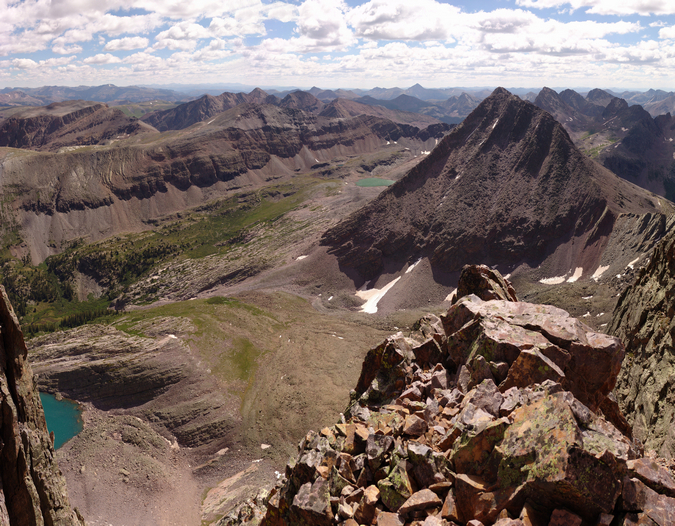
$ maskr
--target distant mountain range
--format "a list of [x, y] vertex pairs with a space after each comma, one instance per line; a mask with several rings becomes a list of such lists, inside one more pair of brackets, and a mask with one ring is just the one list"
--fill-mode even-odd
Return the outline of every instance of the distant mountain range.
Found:
[[[613, 96], [610, 92], [598, 89], [590, 91], [585, 98], [571, 89], [559, 93], [544, 87], [535, 100], [536, 105], [552, 114], [565, 128], [579, 147], [622, 178], [672, 200], [675, 198], [675, 119], [668, 113], [655, 117], [639, 104], [629, 105], [627, 100]], [[655, 99], [664, 96], [664, 92], [653, 92], [650, 98]], [[667, 104], [673, 98], [669, 96], [660, 100], [659, 104]]]

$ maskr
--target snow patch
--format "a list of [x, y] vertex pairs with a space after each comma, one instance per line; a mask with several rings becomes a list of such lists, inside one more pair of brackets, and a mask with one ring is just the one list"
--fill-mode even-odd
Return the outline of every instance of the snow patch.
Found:
[[421, 259], [418, 259], [416, 262], [409, 266], [405, 273], [406, 274], [410, 273], [416, 266], [420, 263]]
[[400, 276], [380, 289], [373, 289], [356, 292], [356, 296], [366, 301], [366, 303], [362, 305], [360, 311], [367, 313], [377, 313], [377, 305], [379, 302], [394, 285], [400, 280]]
[[430, 151], [421, 151], [420, 154], [422, 155], [426, 155], [430, 154]]
[[626, 268], [631, 268], [629, 269], [634, 270], [634, 265], [639, 261], [640, 257], [637, 258], [629, 263]]
[[566, 279], [566, 275], [562, 276], [548, 278], [544, 278], [539, 280], [540, 283], [548, 285], [554, 285], [564, 283]]
[[586, 311], [588, 312], [581, 317], [587, 318], [585, 317], [590, 317], [591, 315], [589, 311]]
[[589, 300], [593, 298], [592, 294], [591, 296], [587, 296], [581, 298], [584, 300]]
[[494, 129], [497, 125], [499, 121], [499, 119], [498, 117], [492, 126], [493, 131]]
[[599, 266], [591, 277], [591, 279], [592, 279], [597, 282], [602, 275], [609, 269], [609, 265], [605, 266]]
[[173, 334], [169, 334], [168, 337], [172, 339], [178, 339], [176, 338], [178, 337]]
[[308, 257], [307, 255], [301, 255], [296, 258], [297, 261], [302, 260]]
[[583, 272], [583, 267], [577, 267], [575, 270], [574, 274], [568, 279], [567, 280], [568, 283], [571, 283], [575, 282], [582, 276]]

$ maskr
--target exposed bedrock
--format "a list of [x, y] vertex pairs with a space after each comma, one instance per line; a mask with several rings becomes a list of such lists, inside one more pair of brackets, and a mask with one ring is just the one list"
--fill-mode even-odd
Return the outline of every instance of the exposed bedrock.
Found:
[[608, 331], [625, 341], [627, 355], [616, 388], [616, 394], [622, 409], [633, 426], [636, 438], [644, 442], [645, 448], [654, 450], [661, 456], [675, 458], [675, 360], [673, 335], [675, 330], [675, 236], [671, 231], [652, 253], [650, 262], [639, 274], [634, 284], [627, 288], [619, 299]]
[[47, 430], [44, 414], [31, 368], [27, 360], [27, 352], [20, 326], [3, 288], [0, 287], [0, 516], [0, 524], [13, 526], [52, 525], [84, 525], [84, 522], [70, 505], [65, 480], [57, 464], [52, 441]]
[[624, 351], [619, 339], [594, 332], [559, 309], [513, 301], [479, 299], [467, 285], [467, 295], [459, 299], [441, 320], [431, 314], [419, 321], [409, 338], [398, 332], [368, 352], [343, 422], [317, 432], [310, 431], [300, 443], [298, 456], [287, 465], [284, 479], [266, 496], [267, 507], [252, 499], [218, 524], [360, 524], [508, 526], [671, 524], [675, 506], [675, 478], [665, 466], [645, 457], [629, 436], [630, 430], [610, 396]]

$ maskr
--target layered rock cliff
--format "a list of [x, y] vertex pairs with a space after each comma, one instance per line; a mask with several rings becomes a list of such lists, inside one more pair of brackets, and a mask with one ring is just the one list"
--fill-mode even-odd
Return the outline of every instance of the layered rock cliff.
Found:
[[27, 360], [27, 352], [19, 324], [3, 288], [0, 287], [0, 493], [0, 524], [15, 526], [45, 525], [50, 526], [85, 525], [83, 521], [69, 503], [65, 479], [58, 467], [52, 441], [48, 433], [42, 407], [30, 367]]

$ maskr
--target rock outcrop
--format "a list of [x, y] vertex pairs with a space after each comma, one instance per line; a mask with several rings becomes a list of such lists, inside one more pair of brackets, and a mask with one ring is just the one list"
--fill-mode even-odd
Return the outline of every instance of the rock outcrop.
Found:
[[627, 288], [619, 299], [608, 332], [618, 337], [625, 343], [627, 355], [617, 382], [616, 393], [618, 401], [628, 420], [632, 424], [636, 438], [644, 442], [646, 448], [655, 450], [660, 456], [675, 458], [675, 358], [674, 347], [675, 321], [673, 317], [675, 310], [675, 234], [671, 233], [653, 250], [650, 262], [639, 274], [634, 284]]
[[298, 457], [287, 465], [285, 479], [269, 493], [265, 512], [254, 499], [218, 523], [222, 525], [242, 523], [272, 525], [301, 524], [324, 525], [483, 525], [516, 526], [640, 524], [671, 524], [675, 508], [675, 480], [670, 470], [643, 456], [640, 448], [611, 422], [621, 415], [607, 409], [624, 351], [619, 339], [596, 333], [564, 312], [551, 307], [504, 300], [483, 301], [472, 293], [459, 299], [441, 319], [431, 315], [420, 320], [410, 338], [398, 333], [368, 352], [355, 390], [341, 423], [310, 433], [300, 442]]
[[57, 465], [52, 441], [48, 433], [42, 407], [27, 358], [27, 352], [19, 324], [3, 288], [0, 287], [0, 493], [0, 525], [47, 525], [51, 526], [84, 525], [83, 521], [69, 503], [65, 479]]

